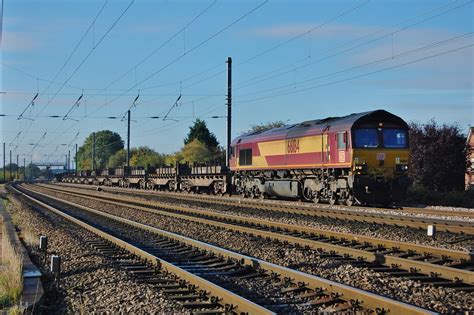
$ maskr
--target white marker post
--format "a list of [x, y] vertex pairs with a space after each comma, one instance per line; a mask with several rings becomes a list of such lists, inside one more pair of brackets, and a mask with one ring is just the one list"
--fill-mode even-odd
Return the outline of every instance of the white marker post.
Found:
[[433, 238], [433, 239], [435, 238], [436, 230], [436, 226], [434, 225], [428, 225], [427, 230], [427, 236], [429, 236]]
[[61, 260], [60, 256], [56, 255], [52, 255], [51, 258], [50, 271], [54, 274], [57, 285], [59, 288], [59, 284], [60, 266]]

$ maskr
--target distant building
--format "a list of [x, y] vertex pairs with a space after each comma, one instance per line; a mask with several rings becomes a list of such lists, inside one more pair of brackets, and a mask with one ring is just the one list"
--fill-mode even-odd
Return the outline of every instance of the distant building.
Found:
[[474, 189], [474, 127], [470, 127], [467, 138], [467, 160], [468, 160], [466, 173], [465, 178], [465, 186], [466, 190], [473, 189]]

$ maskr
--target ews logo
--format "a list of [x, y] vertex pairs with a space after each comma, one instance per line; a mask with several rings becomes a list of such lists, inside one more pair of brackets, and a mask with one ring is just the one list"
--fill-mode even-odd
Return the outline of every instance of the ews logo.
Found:
[[288, 139], [287, 142], [287, 154], [289, 154], [298, 153], [300, 149], [299, 144], [299, 139], [297, 138], [295, 139]]

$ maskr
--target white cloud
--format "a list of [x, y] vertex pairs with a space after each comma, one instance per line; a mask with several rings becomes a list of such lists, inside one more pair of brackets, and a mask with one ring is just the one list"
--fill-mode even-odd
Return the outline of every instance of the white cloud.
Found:
[[31, 35], [25, 32], [4, 31], [2, 41], [2, 48], [4, 52], [27, 52], [32, 51], [36, 49], [42, 45]]

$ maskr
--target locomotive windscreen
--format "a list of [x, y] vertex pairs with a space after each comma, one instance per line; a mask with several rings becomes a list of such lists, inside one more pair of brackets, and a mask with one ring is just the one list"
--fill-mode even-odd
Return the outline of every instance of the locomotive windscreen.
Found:
[[403, 129], [397, 128], [390, 128], [384, 129], [378, 128], [360, 128], [354, 130], [354, 146], [357, 148], [376, 148], [380, 147], [389, 148], [405, 148], [408, 146], [407, 135], [407, 131]]

